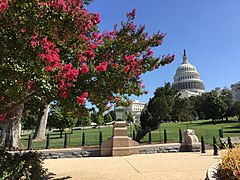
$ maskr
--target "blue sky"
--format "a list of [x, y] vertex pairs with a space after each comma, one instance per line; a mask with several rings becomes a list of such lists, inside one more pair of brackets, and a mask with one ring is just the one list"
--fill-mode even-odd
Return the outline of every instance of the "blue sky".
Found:
[[113, 29], [114, 24], [119, 23], [126, 20], [126, 13], [135, 8], [137, 10], [135, 23], [145, 25], [147, 33], [151, 34], [158, 31], [167, 33], [162, 46], [154, 50], [155, 56], [161, 56], [164, 54], [175, 54], [175, 59], [172, 64], [162, 67], [157, 70], [147, 73], [142, 76], [143, 82], [149, 94], [138, 97], [132, 97], [132, 99], [138, 99], [146, 103], [150, 97], [152, 97], [156, 88], [164, 85], [164, 82], [173, 82], [173, 77], [177, 68], [182, 63], [183, 49], [186, 49], [188, 58], [190, 63], [196, 66], [201, 78], [205, 84], [206, 91], [210, 91], [216, 87], [229, 87], [240, 80], [240, 21], [240, 0], [203, 0], [199, 1], [187, 0], [102, 0], [95, 0], [87, 9], [91, 12], [96, 12], [100, 13], [101, 21], [99, 28], [100, 31], [109, 30]]

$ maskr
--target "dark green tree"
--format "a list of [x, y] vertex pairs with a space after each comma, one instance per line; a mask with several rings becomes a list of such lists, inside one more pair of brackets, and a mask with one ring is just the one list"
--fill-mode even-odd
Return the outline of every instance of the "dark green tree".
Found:
[[91, 118], [89, 113], [88, 112], [85, 116], [79, 117], [78, 118], [76, 126], [89, 126], [91, 123]]
[[111, 112], [109, 112], [105, 114], [104, 117], [104, 122], [105, 124], [113, 121], [113, 119], [110, 113]]
[[226, 103], [222, 100], [216, 92], [212, 91], [213, 92], [207, 93], [207, 97], [205, 103], [205, 111], [207, 118], [211, 118], [214, 123], [216, 119], [221, 119], [223, 118], [226, 111], [227, 107]]
[[114, 110], [110, 110], [109, 112], [111, 116], [113, 121], [116, 121], [116, 114]]
[[204, 93], [201, 95], [197, 96], [193, 96], [189, 97], [189, 99], [194, 107], [196, 114], [197, 115], [199, 119], [207, 119], [206, 113], [204, 112], [206, 112], [206, 108], [205, 104], [207, 96], [207, 95], [208, 94]]
[[54, 127], [59, 129], [60, 133], [60, 137], [62, 138], [63, 130], [64, 132], [65, 128], [71, 128], [75, 126], [77, 121], [77, 118], [73, 116], [74, 115], [70, 112], [65, 111], [63, 107], [62, 109], [60, 106], [55, 106], [55, 107], [50, 109], [49, 115], [48, 126], [50, 127]]
[[236, 117], [237, 115], [237, 117], [240, 122], [240, 101], [235, 101], [237, 102], [234, 102], [233, 108], [233, 112]]
[[136, 142], [137, 140], [138, 142], [150, 131], [156, 130], [161, 122], [170, 120], [175, 100], [179, 95], [178, 91], [173, 87], [172, 87], [170, 83], [166, 83], [164, 87], [158, 87], [154, 93], [154, 97], [149, 100], [148, 104], [147, 109], [143, 110], [140, 117], [140, 123], [141, 127], [137, 130]]
[[233, 104], [234, 104], [233, 100], [232, 91], [226, 88], [222, 89], [221, 92], [220, 97], [222, 100], [226, 105], [226, 110], [224, 114], [224, 116], [226, 119], [226, 121], [228, 121], [228, 117], [230, 117], [234, 115], [233, 110]]
[[173, 119], [179, 121], [191, 121], [196, 119], [196, 112], [194, 107], [190, 100], [187, 98], [176, 98], [175, 101], [175, 103], [173, 107], [172, 118]]
[[131, 112], [130, 111], [127, 115], [127, 122], [129, 123], [133, 123], [134, 121], [134, 120], [133, 116]]

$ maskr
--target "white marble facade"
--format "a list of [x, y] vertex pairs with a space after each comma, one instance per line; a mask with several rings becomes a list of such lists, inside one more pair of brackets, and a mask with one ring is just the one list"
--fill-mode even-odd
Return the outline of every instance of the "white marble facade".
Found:
[[181, 65], [177, 68], [174, 78], [173, 86], [174, 86], [180, 91], [181, 95], [182, 98], [187, 97], [200, 95], [205, 92], [205, 89], [203, 81], [200, 79], [200, 75], [197, 70], [196, 67], [188, 62], [188, 58], [186, 54], [186, 52], [184, 49], [183, 61]]

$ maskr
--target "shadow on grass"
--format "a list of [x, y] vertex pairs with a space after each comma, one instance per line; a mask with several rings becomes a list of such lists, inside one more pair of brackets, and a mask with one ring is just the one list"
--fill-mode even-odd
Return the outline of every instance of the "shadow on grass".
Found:
[[[50, 139], [63, 139], [65, 137], [63, 136], [64, 137], [57, 136], [59, 137], [51, 137], [50, 135]], [[22, 138], [22, 140], [24, 140], [28, 141], [28, 137], [26, 138]], [[47, 140], [41, 140], [43, 141], [39, 141], [39, 142], [43, 142]], [[34, 143], [34, 140], [33, 141]]]
[[194, 125], [198, 126], [205, 125], [210, 125], [225, 124], [229, 124], [239, 122], [236, 120], [231, 120], [227, 121], [223, 120], [225, 121], [219, 120], [214, 121], [216, 122], [212, 122], [211, 120], [207, 120], [205, 121], [200, 123], [198, 122], [193, 122], [188, 124], [190, 125]]
[[240, 125], [236, 125], [238, 126], [234, 126], [224, 127], [224, 129], [238, 129], [239, 128], [240, 130]]
[[53, 180], [60, 180], [71, 179], [72, 177], [71, 176], [67, 176], [59, 178], [55, 178], [53, 177], [57, 175], [51, 172], [49, 172], [44, 178], [44, 180], [52, 179]]
[[63, 139], [64, 137], [65, 136], [60, 137], [60, 136], [56, 137], [50, 137], [50, 139]]
[[240, 134], [240, 130], [226, 130], [228, 131], [224, 131], [224, 133], [236, 133]]

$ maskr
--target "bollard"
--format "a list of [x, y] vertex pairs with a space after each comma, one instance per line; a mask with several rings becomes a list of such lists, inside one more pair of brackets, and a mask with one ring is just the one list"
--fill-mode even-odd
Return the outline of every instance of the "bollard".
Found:
[[151, 144], [152, 143], [151, 130], [152, 129], [147, 130], [150, 132], [148, 132], [149, 136], [148, 143]]
[[51, 148], [50, 147], [50, 134], [48, 133], [47, 135], [46, 148], [47, 149]]
[[29, 135], [28, 142], [28, 146], [27, 150], [31, 150], [32, 148], [32, 138], [30, 133]]
[[183, 130], [179, 129], [179, 143], [182, 143], [182, 131]]
[[99, 134], [99, 145], [101, 148], [102, 140], [102, 131], [100, 131]]
[[164, 143], [167, 143], [167, 133], [165, 128], [164, 131]]
[[64, 148], [67, 148], [68, 147], [67, 134], [68, 133], [65, 133], [64, 138]]
[[85, 146], [85, 132], [83, 132], [82, 135], [82, 146]]
[[201, 138], [201, 153], [206, 153], [204, 139], [202, 135]]
[[227, 138], [228, 144], [230, 149], [234, 148], [233, 147], [230, 136], [228, 136], [228, 140]]
[[213, 142], [214, 154], [212, 155], [218, 155], [218, 149], [215, 136], [213, 136]]
[[132, 139], [135, 140], [135, 130], [133, 130], [133, 135]]
[[219, 137], [222, 138], [223, 138], [223, 129], [219, 129]]

